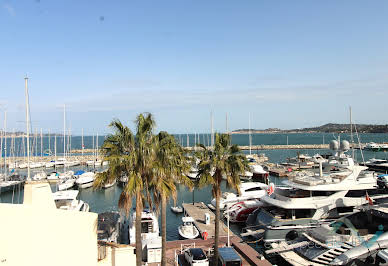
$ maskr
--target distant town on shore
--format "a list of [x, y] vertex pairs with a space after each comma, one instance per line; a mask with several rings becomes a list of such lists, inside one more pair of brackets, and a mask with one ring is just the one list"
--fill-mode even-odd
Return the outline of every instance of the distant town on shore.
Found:
[[[234, 134], [248, 134], [250, 130], [251, 134], [268, 133], [350, 133], [350, 124], [341, 124], [330, 123], [317, 127], [285, 130], [277, 128], [259, 129], [241, 129], [235, 130], [230, 133]], [[379, 125], [357, 124], [353, 124], [353, 131], [355, 127], [358, 133], [388, 133], [388, 125]]]

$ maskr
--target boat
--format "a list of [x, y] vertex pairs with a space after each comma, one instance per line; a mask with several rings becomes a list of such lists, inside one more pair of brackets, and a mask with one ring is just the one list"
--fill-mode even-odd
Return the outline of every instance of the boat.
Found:
[[109, 188], [115, 185], [116, 184], [116, 180], [115, 178], [112, 182], [104, 184], [103, 187], [105, 189]]
[[265, 205], [264, 203], [259, 200], [261, 199], [248, 199], [250, 200], [246, 200], [239, 202], [233, 204], [225, 210], [223, 214], [225, 218], [229, 219], [230, 222], [234, 223], [238, 223], [245, 222], [250, 214], [255, 210]]
[[119, 212], [115, 211], [107, 211], [109, 212], [99, 213], [98, 216], [98, 223], [97, 230], [98, 234], [97, 237], [98, 241], [103, 241], [108, 242], [119, 243], [120, 233], [120, 223], [122, 222], [122, 218]]
[[[239, 195], [234, 194], [236, 193], [228, 192], [224, 192], [220, 200], [220, 210], [223, 210], [229, 206], [238, 202], [250, 199], [258, 199], [265, 195], [266, 195], [266, 191], [268, 187], [266, 184], [258, 182], [244, 182], [239, 185], [239, 189], [240, 193]], [[210, 209], [215, 210], [216, 200], [217, 199], [213, 198], [208, 206]]]
[[370, 160], [366, 161], [363, 165], [367, 166], [370, 170], [376, 171], [384, 173], [387, 173], [388, 169], [388, 160], [384, 159], [380, 159], [372, 158]]
[[66, 190], [70, 189], [71, 188], [75, 185], [75, 178], [73, 178], [69, 177], [71, 178], [62, 179], [58, 182], [57, 186], [59, 191]]
[[183, 208], [180, 206], [171, 206], [171, 211], [175, 213], [183, 213]]
[[22, 186], [22, 188], [25, 181], [25, 180], [23, 177], [18, 174], [12, 174], [9, 176], [5, 175], [1, 175], [0, 180], [0, 194], [3, 193], [14, 190], [14, 189], [19, 187]]
[[95, 179], [95, 173], [91, 172], [86, 172], [82, 174], [76, 179], [76, 185], [80, 188], [88, 188], [93, 186], [93, 183]]
[[239, 175], [240, 179], [241, 180], [245, 180], [243, 181], [251, 180], [253, 176], [253, 173], [249, 171], [244, 171], [244, 173]]
[[[349, 143], [343, 140], [340, 146], [337, 141], [332, 141], [329, 146], [336, 153], [330, 157], [327, 163], [320, 164], [319, 172], [309, 171], [294, 172], [285, 183], [291, 188], [289, 190], [275, 188], [273, 194], [263, 196], [260, 200], [267, 205], [263, 207], [261, 214], [256, 216], [255, 223], [258, 229], [264, 228], [266, 232], [264, 239], [265, 242], [281, 241], [285, 239], [286, 234], [291, 230], [288, 225], [298, 226], [303, 227], [320, 220], [335, 219], [353, 212], [359, 206], [368, 202], [365, 197], [367, 193], [373, 201], [380, 202], [388, 199], [388, 190], [384, 188], [379, 188], [377, 182], [377, 177], [370, 173], [364, 172], [368, 167], [358, 165], [351, 157], [344, 154], [349, 148]], [[273, 234], [268, 231], [273, 231], [278, 230]]]
[[283, 242], [271, 244], [272, 249], [266, 251], [267, 254], [276, 253], [287, 261], [293, 265], [382, 265], [388, 261], [388, 229], [386, 225], [388, 224], [388, 204], [386, 203], [375, 205], [372, 203], [360, 207], [356, 212], [336, 220], [328, 224], [302, 231], [291, 231]]
[[120, 177], [119, 176], [118, 182], [119, 186], [124, 187], [128, 182], [128, 177], [124, 175]]
[[47, 175], [46, 172], [42, 171], [41, 171], [37, 173], [33, 176], [32, 180], [36, 180], [35, 181], [47, 179]]
[[194, 219], [191, 217], [182, 217], [182, 226], [181, 224], [178, 228], [178, 232], [181, 238], [186, 239], [194, 239], [198, 237], [199, 235], [199, 231], [194, 224]]
[[47, 177], [47, 180], [50, 182], [54, 182], [59, 180], [59, 173], [54, 171], [55, 172], [51, 172]]
[[62, 173], [59, 174], [58, 178], [61, 179], [69, 179], [74, 177], [74, 171], [70, 170], [71, 171], [66, 171]]
[[55, 161], [49, 161], [51, 162], [46, 162], [45, 164], [45, 168], [51, 168], [55, 167]]
[[[146, 241], [152, 239], [158, 239], [159, 237], [159, 229], [158, 220], [154, 213], [148, 210], [149, 209], [144, 209], [141, 214], [141, 231], [142, 229], [141, 235], [142, 241]], [[135, 224], [136, 218], [136, 213], [134, 210], [133, 213], [128, 225], [129, 229], [129, 244], [135, 244], [136, 242], [136, 228]]]
[[368, 143], [367, 143], [364, 148], [365, 150], [376, 151], [387, 151], [388, 149], [388, 145], [387, 143], [383, 143], [379, 144], [372, 142]]
[[190, 170], [190, 171], [185, 175], [191, 179], [197, 179], [198, 177], [198, 168], [195, 166], [196, 167], [192, 166]]
[[89, 212], [89, 205], [85, 202], [81, 200], [77, 199], [79, 192], [78, 190], [68, 190], [64, 191], [58, 191], [52, 194], [57, 208], [59, 209], [66, 210], [72, 210], [85, 212]]

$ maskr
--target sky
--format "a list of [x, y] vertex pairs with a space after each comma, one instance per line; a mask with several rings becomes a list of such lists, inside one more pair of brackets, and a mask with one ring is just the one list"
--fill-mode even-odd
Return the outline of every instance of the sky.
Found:
[[142, 112], [151, 112], [155, 117], [158, 130], [166, 130], [171, 133], [201, 133], [210, 131], [210, 116], [212, 111], [215, 131], [225, 131], [227, 114], [230, 130], [248, 128], [250, 116], [251, 127], [256, 129], [275, 128], [290, 129], [317, 126], [327, 123], [349, 123], [349, 106], [352, 107], [354, 123], [387, 124], [388, 68], [388, 1], [330, 0], [325, 1], [199, 0], [80, 1], [70, 0], [0, 0], [0, 128], [4, 123], [4, 113], [7, 112], [7, 130], [25, 130], [25, 107], [24, 76], [29, 78], [29, 98], [32, 127], [40, 131], [63, 132], [63, 106], [66, 105], [66, 126], [74, 134], [81, 134], [82, 128], [86, 134], [105, 134], [110, 132], [107, 124], [116, 117], [133, 128], [136, 115]]

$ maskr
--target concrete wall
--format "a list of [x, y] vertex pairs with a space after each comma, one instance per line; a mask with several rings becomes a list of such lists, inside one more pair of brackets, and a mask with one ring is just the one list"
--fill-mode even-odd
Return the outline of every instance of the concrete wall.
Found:
[[72, 265], [97, 266], [97, 214], [56, 209], [52, 202], [46, 202], [44, 200], [50, 201], [51, 191], [47, 189], [48, 184], [38, 183], [26, 184], [25, 193], [26, 202], [23, 204], [0, 204], [0, 266], [6, 266], [15, 265], [19, 266], [28, 265], [51, 265], [64, 266]]

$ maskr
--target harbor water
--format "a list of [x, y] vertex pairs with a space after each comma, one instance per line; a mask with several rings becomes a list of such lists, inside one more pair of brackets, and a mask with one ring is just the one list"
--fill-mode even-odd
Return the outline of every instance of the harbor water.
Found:
[[[94, 190], [91, 188], [80, 190], [79, 197], [90, 205], [90, 211], [98, 213], [109, 211], [118, 211], [117, 204], [122, 188], [116, 185], [104, 190]], [[202, 188], [195, 188], [192, 192], [182, 185], [178, 185], [177, 190], [178, 194], [177, 201], [177, 205], [184, 203], [190, 203], [194, 200], [196, 202], [202, 201], [209, 204], [212, 198], [210, 186]], [[298, 153], [313, 155], [317, 153], [327, 153], [329, 150], [313, 150], [267, 150], [251, 151], [254, 153], [265, 153], [270, 162], [276, 163], [285, 161], [287, 157], [295, 157]], [[174, 240], [178, 239], [178, 233], [177, 228], [181, 223], [182, 215], [173, 213], [170, 208], [174, 204], [171, 200], [167, 207], [167, 236], [168, 240]], [[313, 144], [318, 142], [318, 138], [322, 140], [322, 134], [295, 134], [289, 137], [289, 143], [294, 138], [302, 143], [295, 142], [291, 144]], [[0, 201], [4, 203], [21, 203], [23, 199], [23, 190], [16, 190], [0, 194]], [[278, 140], [277, 144], [281, 144], [279, 134], [266, 135], [260, 134], [255, 134], [253, 138], [253, 145], [264, 143], [264, 140], [268, 141], [264, 144], [271, 144], [271, 140]], [[388, 134], [369, 134], [362, 137], [364, 142], [374, 141], [375, 142], [381, 142], [388, 141]], [[381, 152], [363, 151], [364, 159], [376, 158], [387, 159], [387, 153]], [[233, 139], [236, 144], [247, 145], [248, 136], [245, 136], [246, 140], [242, 141], [243, 135], [233, 135]], [[270, 176], [270, 180], [276, 185], [280, 185], [284, 179]], [[241, 225], [231, 225], [231, 229], [236, 233], [240, 233]], [[355, 157], [358, 161], [362, 161], [361, 150], [355, 150]], [[80, 170], [91, 170], [84, 166], [78, 166], [70, 169], [75, 171]], [[222, 191], [233, 191], [225, 187], [225, 182], [222, 182]], [[72, 144], [76, 145], [78, 137], [73, 137]], [[52, 184], [52, 190], [56, 192], [56, 185]], [[333, 137], [330, 139], [328, 133], [325, 141], [330, 141]], [[99, 143], [103, 142], [103, 137], [100, 138]], [[341, 140], [346, 138], [341, 135]], [[47, 170], [48, 173], [54, 170]], [[25, 171], [20, 173], [25, 175]], [[191, 135], [193, 139], [194, 141], [194, 135]], [[249, 153], [247, 150], [243, 152]], [[259, 140], [263, 142], [256, 142]]]

